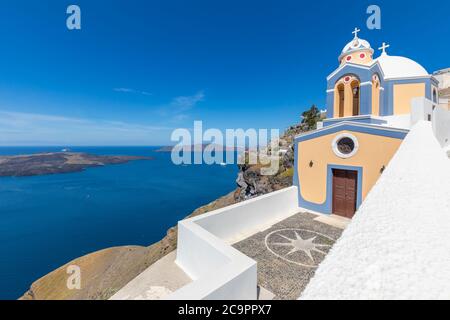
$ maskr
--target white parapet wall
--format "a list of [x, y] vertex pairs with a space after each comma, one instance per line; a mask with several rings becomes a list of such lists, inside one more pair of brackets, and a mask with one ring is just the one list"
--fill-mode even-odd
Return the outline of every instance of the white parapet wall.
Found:
[[318, 269], [315, 275], [303, 293], [300, 299], [450, 299], [450, 161], [434, 136], [430, 122], [419, 121], [411, 130], [379, 180], [375, 185], [358, 211], [353, 220]]
[[433, 110], [436, 105], [436, 103], [434, 103], [430, 100], [429, 100], [424, 97], [420, 97], [412, 99], [411, 104], [411, 124], [413, 125], [420, 121], [431, 121], [432, 119]]
[[411, 127], [411, 117], [410, 113], [405, 115], [396, 115], [380, 117], [387, 122], [386, 126], [397, 128], [408, 129], [412, 128]]
[[216, 300], [220, 299], [231, 300], [257, 300], [257, 273], [256, 262], [232, 247], [231, 244], [292, 215], [298, 213], [298, 191], [296, 187], [292, 187], [240, 203], [196, 217], [178, 222], [178, 243], [176, 263], [192, 278], [193, 282], [178, 290], [167, 298], [172, 299], [191, 299], [198, 300], [207, 299]]
[[446, 147], [450, 145], [450, 111], [447, 105], [435, 103], [427, 99], [422, 97], [423, 98], [415, 98], [412, 100], [411, 115], [411, 120], [412, 126], [419, 121], [423, 121], [423, 120], [432, 122], [433, 131], [438, 141], [442, 147]]
[[447, 107], [442, 105], [438, 105], [435, 109], [433, 113], [433, 131], [441, 146], [446, 147], [450, 146], [450, 111]]

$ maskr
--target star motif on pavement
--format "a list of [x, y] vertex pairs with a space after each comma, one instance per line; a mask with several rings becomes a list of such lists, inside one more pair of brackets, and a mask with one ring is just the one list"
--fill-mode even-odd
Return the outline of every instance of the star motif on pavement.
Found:
[[328, 245], [324, 245], [313, 243], [317, 236], [309, 239], [304, 239], [299, 235], [297, 231], [294, 231], [295, 235], [295, 240], [281, 234], [277, 235], [290, 242], [276, 243], [272, 243], [272, 245], [288, 247], [292, 247], [291, 250], [284, 256], [288, 256], [294, 253], [299, 251], [304, 252], [314, 263], [314, 259], [311, 252], [315, 251], [321, 254], [326, 255], [327, 253], [319, 249], [321, 247], [331, 247]]

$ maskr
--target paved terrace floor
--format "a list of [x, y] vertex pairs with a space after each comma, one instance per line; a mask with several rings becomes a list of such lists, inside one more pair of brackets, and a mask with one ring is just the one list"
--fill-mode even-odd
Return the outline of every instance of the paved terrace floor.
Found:
[[264, 231], [257, 233], [246, 239], [234, 244], [233, 247], [257, 261], [258, 275], [258, 283], [263, 291], [272, 293], [274, 299], [289, 300], [297, 299], [313, 276], [317, 267], [324, 258], [341, 234], [349, 220], [333, 216], [321, 216], [309, 213], [298, 213]]

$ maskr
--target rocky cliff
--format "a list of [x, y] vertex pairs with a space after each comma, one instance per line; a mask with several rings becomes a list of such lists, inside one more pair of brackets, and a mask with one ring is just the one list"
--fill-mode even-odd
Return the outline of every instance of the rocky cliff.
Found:
[[300, 124], [295, 126], [290, 127], [280, 139], [279, 143], [280, 151], [280, 169], [276, 175], [263, 176], [260, 172], [261, 166], [255, 165], [239, 165], [239, 171], [237, 181], [237, 189], [235, 193], [235, 197], [236, 201], [241, 201], [245, 200], [275, 191], [291, 186], [293, 182], [294, 167], [294, 137], [301, 133], [309, 130], [309, 126], [306, 124]]

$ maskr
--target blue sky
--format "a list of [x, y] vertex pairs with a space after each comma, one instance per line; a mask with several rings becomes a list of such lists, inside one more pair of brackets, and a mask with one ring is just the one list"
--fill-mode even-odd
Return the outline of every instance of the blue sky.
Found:
[[[0, 145], [161, 145], [170, 143], [170, 135], [173, 129], [182, 127], [191, 128], [194, 120], [202, 120], [206, 128], [284, 128], [299, 121], [300, 113], [314, 103], [323, 109], [325, 102], [326, 78], [338, 65], [337, 57], [344, 46], [352, 37], [351, 31], [356, 27], [362, 28], [361, 36], [377, 48], [384, 40], [391, 45], [389, 54], [407, 56], [419, 62], [430, 72], [450, 66], [450, 25], [448, 21], [449, 1], [346, 1], [347, 7], [336, 1], [275, 1], [193, 0], [129, 1], [75, 0], [69, 2], [58, 0], [42, 1], [0, 0]], [[66, 27], [66, 7], [71, 4], [80, 5], [82, 13], [82, 31], [69, 31]], [[366, 8], [372, 3], [382, 8], [382, 30], [369, 31], [366, 27]]]

